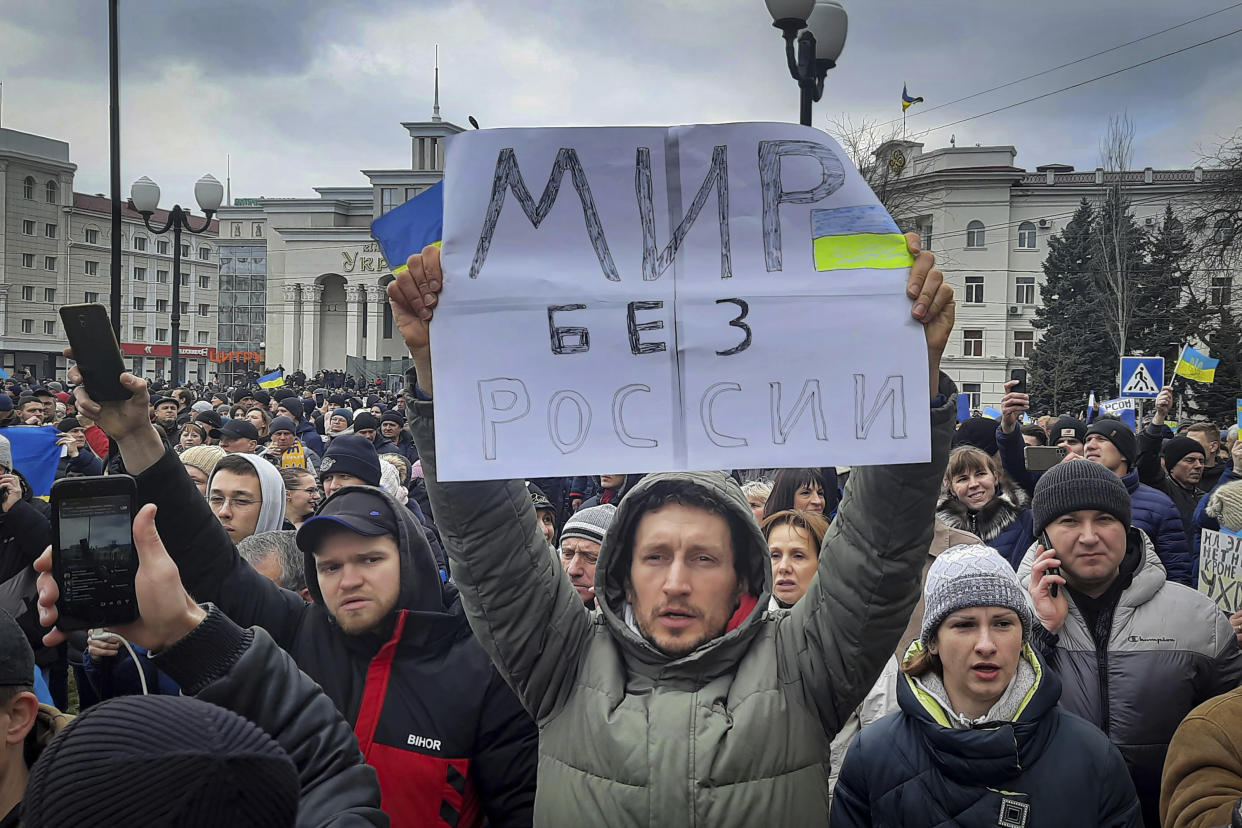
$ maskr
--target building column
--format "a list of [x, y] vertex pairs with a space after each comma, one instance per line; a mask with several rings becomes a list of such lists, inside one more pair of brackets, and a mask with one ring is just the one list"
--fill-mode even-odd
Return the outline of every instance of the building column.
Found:
[[361, 305], [366, 295], [361, 285], [348, 284], [345, 286], [346, 300], [346, 356], [363, 357], [362, 318], [363, 309]]
[[319, 336], [318, 322], [320, 314], [320, 304], [324, 288], [321, 284], [301, 285], [303, 301], [302, 306], [302, 345], [299, 362], [295, 368], [301, 368], [308, 376], [312, 376], [319, 368], [318, 340]]
[[380, 347], [383, 337], [383, 303], [386, 299], [386, 292], [383, 286], [377, 285], [366, 285], [367, 300], [368, 328], [366, 340], [366, 356], [368, 360], [378, 361], [380, 357]]
[[[280, 363], [288, 362], [292, 365], [299, 351], [300, 293], [302, 287], [298, 284], [288, 284], [283, 286], [283, 290], [285, 303], [283, 323], [283, 345]], [[289, 367], [289, 372], [296, 371], [296, 367]]]

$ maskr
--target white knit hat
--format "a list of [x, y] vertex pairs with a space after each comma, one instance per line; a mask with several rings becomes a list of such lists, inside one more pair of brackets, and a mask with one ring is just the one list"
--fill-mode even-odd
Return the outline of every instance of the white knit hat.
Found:
[[562, 530], [561, 539], [576, 537], [602, 544], [603, 539], [611, 523], [616, 512], [616, 507], [611, 504], [604, 504], [580, 510], [571, 517]]
[[925, 609], [920, 638], [925, 646], [947, 616], [955, 611], [969, 607], [994, 606], [1012, 608], [1021, 618], [1024, 640], [1029, 639], [1032, 626], [1031, 607], [1012, 567], [995, 549], [981, 544], [964, 544], [951, 547], [936, 558], [927, 573], [924, 590]]

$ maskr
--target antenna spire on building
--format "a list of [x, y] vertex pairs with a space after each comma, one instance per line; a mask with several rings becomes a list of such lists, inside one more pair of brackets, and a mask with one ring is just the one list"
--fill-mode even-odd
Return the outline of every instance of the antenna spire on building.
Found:
[[225, 206], [232, 206], [231, 191], [231, 154], [226, 154], [226, 193]]
[[435, 70], [434, 93], [434, 100], [432, 122], [441, 122], [440, 108], [439, 85], [438, 47], [436, 43], [435, 50]]

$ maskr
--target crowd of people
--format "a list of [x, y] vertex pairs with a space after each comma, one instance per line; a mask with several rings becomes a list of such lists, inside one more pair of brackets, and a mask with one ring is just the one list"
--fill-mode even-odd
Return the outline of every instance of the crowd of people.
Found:
[[[404, 393], [364, 393], [340, 374], [287, 374], [287, 388], [185, 386], [160, 394], [126, 373], [127, 402], [95, 401], [74, 367], [60, 380], [13, 382], [0, 397], [0, 708], [7, 736], [0, 764], [0, 825], [491, 825], [1160, 826], [1198, 828], [1242, 823], [1242, 612], [1228, 615], [1197, 589], [1202, 531], [1242, 531], [1242, 444], [1210, 422], [1166, 426], [1174, 394], [1165, 388], [1137, 433], [1117, 418], [1031, 417], [1029, 397], [1008, 385], [999, 419], [956, 420], [955, 387], [939, 366], [954, 320], [953, 293], [912, 236], [911, 314], [926, 330], [931, 457], [929, 463], [439, 482], [436, 467], [436, 423], [428, 328], [441, 290], [438, 248], [414, 256], [389, 290], [395, 320], [414, 360]], [[68, 634], [58, 629], [49, 508], [10, 453], [6, 430], [33, 426], [58, 430], [55, 478], [126, 473], [136, 480], [137, 622]], [[1066, 458], [1043, 473], [1027, 469], [1025, 446], [1063, 446]]]

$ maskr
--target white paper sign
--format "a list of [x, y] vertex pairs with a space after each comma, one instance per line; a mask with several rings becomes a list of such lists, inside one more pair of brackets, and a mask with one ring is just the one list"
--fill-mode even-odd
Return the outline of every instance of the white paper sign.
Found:
[[445, 285], [432, 327], [439, 475], [445, 480], [731, 468], [844, 465], [926, 461], [930, 455], [926, 348], [921, 326], [911, 318], [905, 287], [910, 261], [895, 227], [833, 139], [817, 130], [787, 124], [755, 124], [669, 128], [523, 129], [468, 132], [452, 138], [447, 153], [442, 259]]

